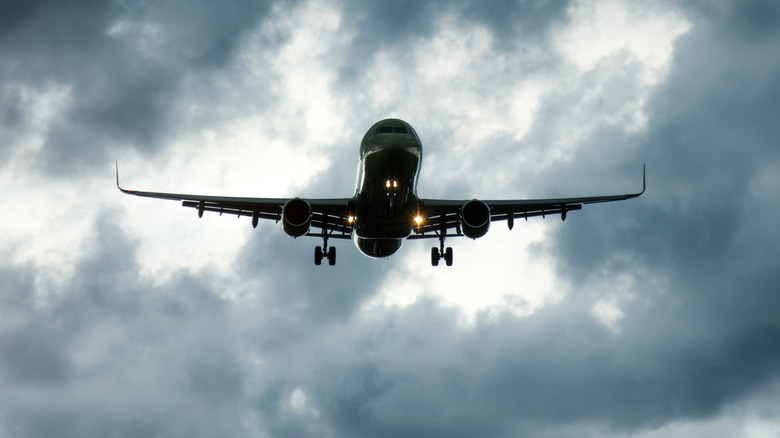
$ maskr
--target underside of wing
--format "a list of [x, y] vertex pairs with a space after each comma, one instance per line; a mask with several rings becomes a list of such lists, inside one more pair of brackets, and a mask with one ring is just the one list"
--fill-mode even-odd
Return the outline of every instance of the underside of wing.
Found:
[[410, 237], [414, 239], [425, 238], [438, 238], [442, 236], [465, 236], [474, 238], [482, 236], [487, 230], [490, 222], [507, 221], [510, 229], [514, 226], [514, 219], [553, 215], [559, 215], [564, 221], [569, 211], [580, 210], [584, 204], [603, 203], [631, 199], [642, 195], [646, 188], [645, 170], [643, 167], [643, 190], [636, 193], [615, 195], [543, 199], [509, 200], [457, 200], [421, 199], [421, 225], [416, 228], [416, 234]]
[[208, 212], [251, 218], [253, 227], [256, 227], [261, 219], [266, 220], [281, 221], [285, 232], [293, 237], [310, 236], [337, 238], [350, 238], [352, 229], [350, 218], [350, 205], [352, 198], [305, 199], [299, 198], [264, 198], [215, 196], [130, 190], [122, 188], [119, 184], [118, 169], [117, 172], [117, 186], [123, 193], [136, 196], [168, 200], [180, 201], [182, 206], [195, 209], [199, 217]]

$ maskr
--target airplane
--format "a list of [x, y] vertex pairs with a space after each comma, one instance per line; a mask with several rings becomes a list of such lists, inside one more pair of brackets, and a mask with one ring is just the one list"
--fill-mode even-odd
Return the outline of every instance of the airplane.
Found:
[[417, 185], [423, 157], [421, 141], [411, 125], [400, 119], [390, 118], [376, 122], [367, 132], [360, 143], [360, 159], [355, 191], [353, 197], [316, 199], [295, 197], [291, 198], [254, 198], [196, 195], [140, 191], [121, 188], [117, 161], [116, 166], [116, 185], [122, 193], [136, 196], [181, 201], [182, 206], [195, 209], [199, 218], [207, 211], [250, 218], [255, 229], [260, 219], [281, 221], [283, 231], [294, 238], [308, 236], [322, 238], [323, 244], [314, 249], [314, 263], [319, 266], [325, 258], [331, 266], [336, 264], [336, 247], [328, 245], [329, 239], [351, 239], [362, 254], [372, 258], [386, 258], [396, 253], [407, 239], [439, 239], [439, 246], [431, 248], [431, 264], [436, 267], [442, 259], [448, 267], [453, 264], [453, 249], [445, 246], [445, 238], [464, 236], [475, 240], [488, 232], [491, 222], [506, 221], [509, 229], [513, 228], [515, 219], [559, 214], [562, 220], [566, 220], [568, 212], [581, 209], [582, 205], [631, 199], [642, 195], [646, 188], [645, 169], [643, 165], [643, 185], [642, 192], [620, 195], [542, 199], [499, 200], [457, 199], [452, 200], [420, 198], [417, 194]]

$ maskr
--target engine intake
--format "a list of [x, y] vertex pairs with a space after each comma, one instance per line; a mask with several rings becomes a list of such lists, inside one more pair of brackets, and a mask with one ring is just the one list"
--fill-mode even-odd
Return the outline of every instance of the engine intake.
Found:
[[294, 198], [285, 203], [282, 212], [282, 223], [284, 232], [293, 237], [299, 237], [308, 233], [311, 225], [312, 215], [312, 209], [310, 204], [305, 200], [298, 198]]
[[482, 201], [476, 200], [466, 201], [461, 208], [461, 230], [464, 235], [470, 238], [475, 239], [484, 236], [489, 229], [491, 218], [490, 207]]

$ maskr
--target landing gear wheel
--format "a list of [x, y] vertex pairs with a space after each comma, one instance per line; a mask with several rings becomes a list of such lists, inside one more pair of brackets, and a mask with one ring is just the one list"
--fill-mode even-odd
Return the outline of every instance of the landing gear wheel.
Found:
[[431, 262], [432, 266], [437, 266], [439, 265], [440, 255], [438, 248], [434, 247], [431, 250]]
[[315, 265], [320, 266], [323, 258], [323, 252], [321, 246], [316, 246], [318, 247], [315, 247], [314, 257], [314, 261]]
[[336, 262], [336, 248], [334, 247], [330, 247], [328, 253], [327, 257], [330, 266], [334, 266]]
[[447, 247], [444, 256], [446, 266], [452, 266], [453, 260], [453, 251], [451, 247]]

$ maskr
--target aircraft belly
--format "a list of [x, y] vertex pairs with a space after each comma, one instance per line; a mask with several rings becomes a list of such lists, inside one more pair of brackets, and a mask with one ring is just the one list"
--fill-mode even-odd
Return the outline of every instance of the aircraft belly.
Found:
[[405, 223], [399, 223], [389, 218], [373, 218], [374, 220], [368, 223], [364, 222], [358, 224], [353, 233], [353, 240], [358, 249], [364, 254], [370, 257], [377, 258], [381, 258], [388, 257], [398, 251], [407, 237], [411, 234], [411, 227]]
[[356, 234], [353, 234], [353, 240], [357, 248], [366, 256], [374, 258], [386, 258], [397, 252], [402, 246], [404, 242], [405, 238], [371, 238], [361, 237]]

